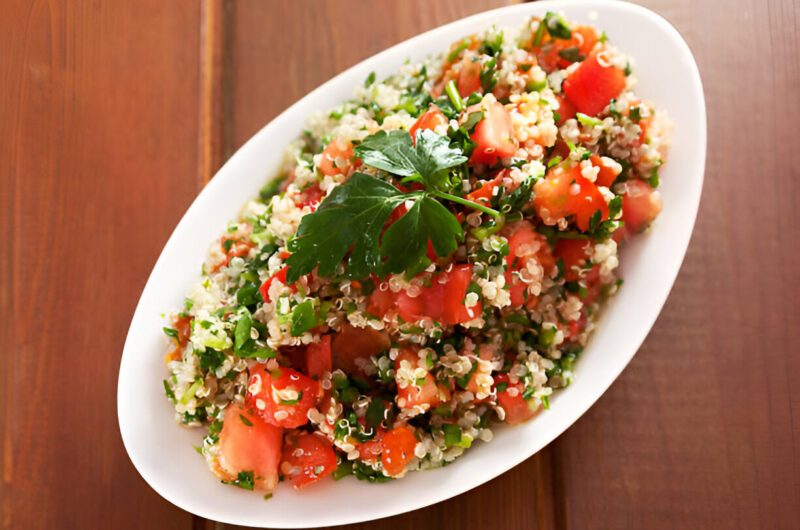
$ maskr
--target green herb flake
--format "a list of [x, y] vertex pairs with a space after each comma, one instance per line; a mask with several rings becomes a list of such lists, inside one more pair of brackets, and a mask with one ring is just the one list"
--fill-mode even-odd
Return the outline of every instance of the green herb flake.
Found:
[[177, 400], [173, 390], [171, 388], [167, 380], [163, 380], [163, 381], [166, 397], [170, 399], [171, 401], [176, 402]]
[[562, 15], [551, 12], [548, 11], [543, 21], [549, 34], [554, 38], [563, 39], [570, 39], [572, 35], [568, 24]]
[[365, 81], [364, 84], [365, 87], [368, 88], [374, 84], [376, 79], [376, 74], [373, 70], [368, 76]]
[[240, 414], [239, 416], [242, 422], [243, 423], [248, 427], [252, 427], [253, 425], [253, 423], [247, 418], [244, 415]]
[[458, 112], [462, 111], [464, 107], [463, 101], [456, 85], [455, 80], [450, 80], [446, 86], [445, 91], [449, 98], [451, 103]]
[[588, 116], [588, 115], [578, 112], [577, 111], [576, 116], [577, 120], [582, 124], [588, 126], [598, 126], [602, 125], [602, 120]]
[[462, 437], [462, 433], [461, 429], [458, 425], [452, 424], [445, 424], [441, 426], [445, 435], [445, 445], [448, 447], [460, 445]]
[[291, 323], [290, 332], [292, 336], [297, 337], [302, 335], [314, 327], [317, 322], [316, 316], [312, 300], [305, 300], [296, 306], [291, 315]]
[[580, 54], [579, 48], [575, 47], [570, 47], [559, 51], [558, 54], [561, 58], [573, 63], [583, 61], [587, 56]]
[[173, 328], [169, 327], [163, 327], [163, 332], [168, 336], [176, 340], [177, 342], [179, 339], [179, 334], [177, 330]]

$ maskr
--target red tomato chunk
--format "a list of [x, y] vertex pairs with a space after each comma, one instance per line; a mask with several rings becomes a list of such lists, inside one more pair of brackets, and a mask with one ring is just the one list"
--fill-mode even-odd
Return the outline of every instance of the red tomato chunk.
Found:
[[310, 484], [331, 473], [337, 468], [337, 458], [332, 444], [320, 434], [297, 433], [299, 434], [288, 434], [285, 438], [282, 455], [281, 470], [285, 477], [289, 478], [294, 488], [298, 489]]
[[283, 428], [266, 422], [257, 414], [233, 401], [226, 409], [222, 429], [219, 436], [220, 452], [220, 466], [234, 478], [241, 472], [253, 472], [254, 489], [272, 491], [277, 486], [283, 433]]
[[626, 85], [626, 77], [624, 72], [618, 68], [607, 64], [605, 60], [605, 52], [601, 51], [589, 55], [574, 72], [563, 81], [562, 89], [564, 93], [578, 111], [590, 116], [595, 116], [609, 104], [611, 99], [617, 98]]
[[263, 364], [252, 369], [246, 397], [246, 404], [253, 409], [267, 422], [283, 427], [292, 428], [301, 426], [308, 422], [307, 413], [314, 406], [316, 397], [320, 394], [321, 388], [318, 382], [294, 370], [283, 367], [270, 371]]

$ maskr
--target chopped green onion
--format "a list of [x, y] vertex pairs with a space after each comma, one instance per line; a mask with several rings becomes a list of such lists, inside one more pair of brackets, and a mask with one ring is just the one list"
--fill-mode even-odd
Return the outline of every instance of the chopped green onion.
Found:
[[584, 125], [591, 126], [597, 126], [602, 125], [602, 120], [595, 118], [589, 116], [580, 112], [576, 112], [576, 117], [579, 122]]
[[199, 378], [193, 382], [193, 383], [182, 397], [181, 396], [180, 403], [183, 405], [187, 405], [191, 400], [194, 396], [197, 391], [203, 384], [203, 380]]
[[450, 80], [446, 86], [446, 92], [451, 102], [457, 111], [462, 111], [464, 107], [462, 98], [459, 93], [456, 85], [455, 80]]

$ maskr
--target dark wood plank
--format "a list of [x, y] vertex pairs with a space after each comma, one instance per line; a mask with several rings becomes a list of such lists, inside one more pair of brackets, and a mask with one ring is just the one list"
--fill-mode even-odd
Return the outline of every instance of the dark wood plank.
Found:
[[[266, 4], [252, 1], [237, 2], [234, 7], [231, 59], [232, 63], [233, 111], [232, 137], [236, 148], [284, 109], [318, 85], [350, 66], [394, 44], [429, 29], [471, 14], [511, 3], [507, 2], [473, 0], [462, 2], [396, 2], [388, 0], [366, 4], [354, 0], [319, 2], [288, 0]], [[558, 473], [552, 449], [548, 448], [502, 477], [457, 498], [430, 508], [376, 522], [350, 526], [344, 528], [468, 528], [485, 527], [512, 528], [550, 528], [560, 526], [561, 508], [554, 494]], [[291, 53], [276, 53], [276, 42], [291, 42]]]
[[798, 2], [749, 0], [726, 2], [724, 9], [701, 9], [692, 0], [648, 0], [641, 2], [669, 19], [685, 37], [696, 56], [703, 78], [708, 109], [709, 140], [706, 179], [696, 229], [683, 268], [663, 312], [635, 359], [605, 396], [557, 442], [564, 457], [570, 521], [574, 528], [795, 528], [800, 524], [800, 362], [797, 352], [800, 315], [796, 299], [800, 282], [800, 230], [794, 219], [800, 203], [797, 181], [800, 171], [792, 131], [800, 116], [800, 103], [796, 91], [800, 81]]
[[135, 472], [122, 447], [116, 419], [116, 382], [120, 355], [131, 316], [145, 280], [165, 240], [206, 177], [200, 169], [199, 145], [205, 138], [198, 127], [201, 26], [200, 5], [145, 1], [137, 2], [5, 2], [0, 24], [3, 46], [0, 74], [0, 213], [5, 251], [0, 258], [2, 280], [0, 340], [5, 349], [0, 366], [0, 445], [2, 449], [0, 493], [3, 528], [191, 528], [191, 517], [159, 497]]

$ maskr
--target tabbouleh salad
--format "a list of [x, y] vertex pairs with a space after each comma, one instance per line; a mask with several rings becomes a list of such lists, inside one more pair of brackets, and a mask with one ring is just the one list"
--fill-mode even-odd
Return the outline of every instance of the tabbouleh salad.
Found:
[[165, 391], [181, 424], [208, 429], [199, 451], [212, 471], [225, 483], [269, 493], [284, 479], [299, 489], [328, 475], [378, 482], [400, 478], [408, 472], [446, 466], [475, 443], [491, 441], [495, 423], [520, 424], [549, 407], [550, 394], [572, 382], [574, 364], [587, 342], [604, 299], [618, 290], [618, 245], [646, 228], [661, 210], [658, 170], [666, 154], [672, 127], [666, 115], [635, 95], [633, 62], [594, 28], [567, 22], [560, 14], [548, 13], [543, 19], [529, 18], [518, 28], [493, 28], [455, 42], [446, 50], [379, 82], [372, 73], [349, 101], [311, 117], [302, 136], [289, 144], [285, 166], [209, 248], [201, 280], [189, 291], [184, 310], [170, 317]]

